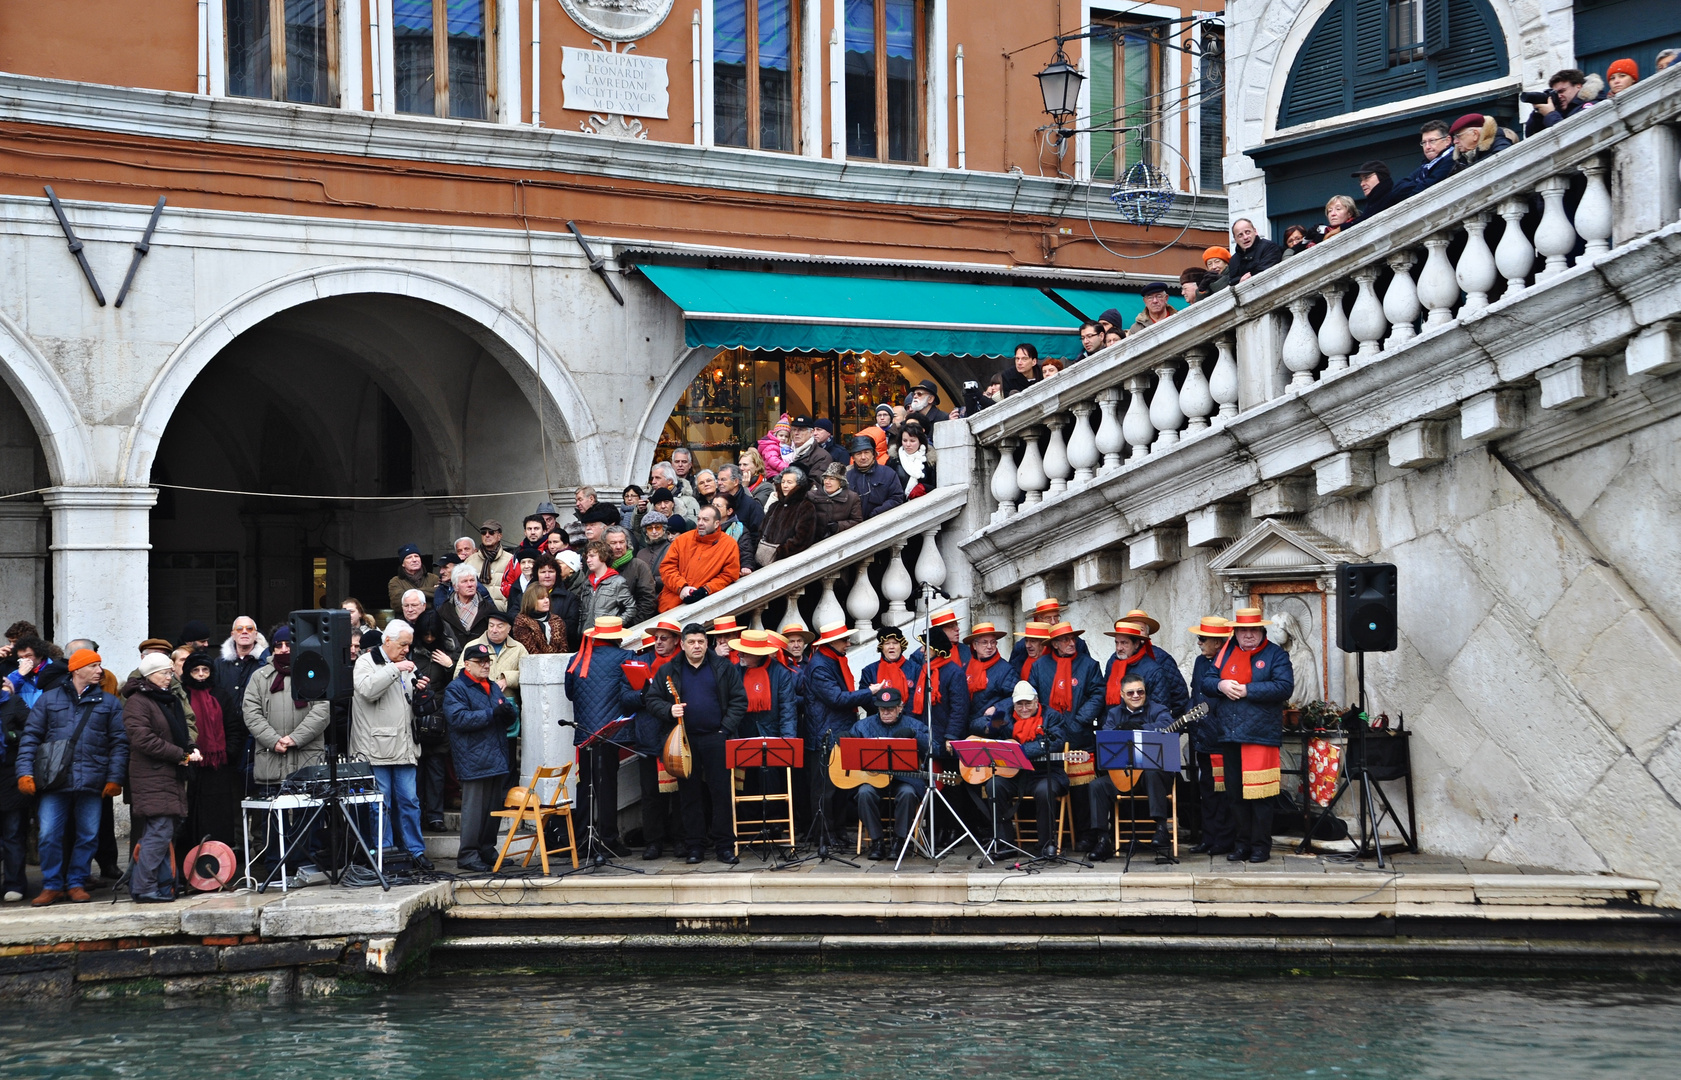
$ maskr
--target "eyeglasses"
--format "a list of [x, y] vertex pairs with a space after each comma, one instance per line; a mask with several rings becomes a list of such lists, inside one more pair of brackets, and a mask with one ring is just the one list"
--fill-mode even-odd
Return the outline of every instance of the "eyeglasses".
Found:
[[501, 530], [491, 529], [485, 529], [481, 528], [479, 531], [482, 536], [499, 535]]
[[1449, 136], [1427, 136], [1420, 139], [1421, 146], [1430, 146], [1440, 142], [1452, 141]]
[[1122, 690], [1122, 696], [1129, 698], [1137, 697], [1141, 698], [1146, 696], [1147, 691], [1143, 690], [1131, 690], [1133, 691]]
[[233, 627], [233, 632], [238, 633], [255, 633], [257, 628], [253, 625], [247, 626], [237, 626]]

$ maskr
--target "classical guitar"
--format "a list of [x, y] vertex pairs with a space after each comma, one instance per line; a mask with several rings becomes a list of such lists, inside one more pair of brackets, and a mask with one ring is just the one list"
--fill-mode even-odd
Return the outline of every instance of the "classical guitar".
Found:
[[[828, 772], [830, 781], [835, 788], [845, 790], [854, 789], [866, 784], [879, 789], [885, 788], [895, 779], [914, 781], [926, 778], [926, 772], [846, 770], [842, 765], [840, 747], [836, 746], [831, 749], [828, 760]], [[943, 785], [956, 783], [959, 779], [958, 773], [936, 773], [936, 782]]]
[[[1205, 702], [1195, 706], [1170, 724], [1163, 732], [1169, 734], [1181, 732], [1208, 714], [1210, 706]], [[1131, 769], [1109, 769], [1108, 774], [1120, 794], [1129, 792], [1144, 774], [1145, 770]]]

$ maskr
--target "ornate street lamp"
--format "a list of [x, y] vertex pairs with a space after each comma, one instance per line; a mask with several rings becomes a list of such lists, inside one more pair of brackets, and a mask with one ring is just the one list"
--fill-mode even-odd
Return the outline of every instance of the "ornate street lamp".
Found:
[[1079, 95], [1085, 77], [1070, 63], [1059, 42], [1057, 51], [1050, 64], [1035, 76], [1040, 82], [1045, 112], [1051, 116], [1059, 128], [1059, 138], [1066, 138], [1070, 132], [1060, 130], [1076, 114]]

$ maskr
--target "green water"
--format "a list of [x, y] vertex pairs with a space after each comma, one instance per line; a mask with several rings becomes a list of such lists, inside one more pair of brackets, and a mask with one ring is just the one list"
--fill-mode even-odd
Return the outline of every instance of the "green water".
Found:
[[1681, 1039], [1681, 992], [1603, 984], [1147, 978], [776, 975], [730, 980], [706, 977], [498, 978], [438, 979], [375, 995], [275, 1005], [247, 1001], [147, 999], [59, 1006], [11, 1004], [0, 1009], [0, 1077], [58, 1077], [363, 1078], [575, 1077], [674, 1080], [681, 1078], [1115, 1077], [1186, 1078], [1531, 1078], [1676, 1076]]

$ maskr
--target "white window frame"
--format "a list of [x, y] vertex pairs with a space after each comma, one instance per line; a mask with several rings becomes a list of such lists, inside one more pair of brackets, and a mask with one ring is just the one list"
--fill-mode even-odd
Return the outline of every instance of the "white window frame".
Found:
[[[495, 41], [491, 45], [496, 54], [496, 112], [485, 121], [465, 120], [461, 122], [517, 125], [523, 122], [522, 77], [524, 52], [520, 45], [525, 39], [521, 0], [490, 0], [495, 9], [496, 27]], [[376, 112], [387, 115], [397, 115], [395, 104], [393, 9], [392, 0], [366, 0], [370, 14], [377, 8], [378, 16], [377, 38], [374, 42], [374, 74], [369, 80], [377, 85]], [[362, 0], [340, 0], [360, 8]]]
[[[337, 22], [339, 102], [325, 106], [357, 111], [361, 111], [364, 87], [362, 65], [363, 22], [361, 0], [333, 0], [333, 15]], [[207, 91], [210, 96], [227, 97], [227, 85], [225, 0], [205, 0], [205, 59]], [[243, 100], [262, 101], [273, 99], [249, 98]]]
[[[1090, 28], [1094, 12], [1101, 17], [1123, 17], [1179, 19], [1186, 15], [1182, 9], [1154, 3], [1128, 5], [1118, 0], [1080, 0], [1080, 27]], [[1078, 67], [1083, 77], [1077, 107], [1076, 126], [1090, 126], [1091, 108], [1091, 38], [1085, 38], [1081, 43]], [[1165, 155], [1162, 167], [1173, 177], [1177, 190], [1188, 190], [1188, 186], [1180, 182], [1178, 167], [1184, 154], [1180, 124], [1176, 115], [1171, 122], [1164, 117], [1164, 144], [1176, 153]], [[1175, 49], [1164, 48], [1161, 84], [1164, 103], [1179, 101], [1183, 85], [1183, 64], [1175, 61], [1182, 55]], [[1074, 178], [1081, 182], [1091, 180], [1091, 141], [1089, 132], [1081, 132], [1075, 135], [1075, 155]]]
[[[798, 0], [800, 35], [795, 51], [800, 68], [798, 81], [800, 89], [795, 126], [799, 133], [800, 147], [796, 156], [825, 157], [826, 144], [822, 132], [822, 101], [827, 79], [811, 75], [824, 72], [821, 18], [821, 0]], [[701, 90], [702, 146], [715, 147], [714, 47], [716, 26], [715, 0], [701, 0]], [[787, 151], [752, 151], [784, 157], [790, 156]], [[843, 0], [835, 0], [837, 14]], [[729, 147], [734, 151], [746, 148]]]

